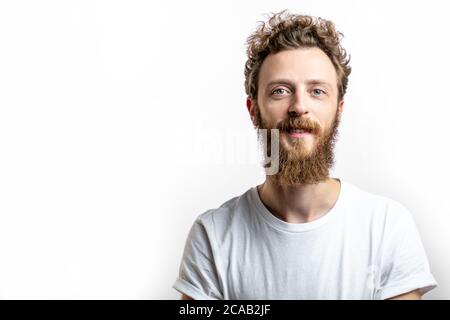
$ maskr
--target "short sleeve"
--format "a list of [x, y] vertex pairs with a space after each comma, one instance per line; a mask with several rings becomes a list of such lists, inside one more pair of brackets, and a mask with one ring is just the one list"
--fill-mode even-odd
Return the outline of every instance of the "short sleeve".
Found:
[[390, 209], [389, 215], [385, 229], [386, 233], [384, 239], [379, 282], [379, 285], [375, 293], [376, 298], [383, 300], [415, 290], [420, 289], [422, 295], [435, 288], [437, 284], [430, 270], [429, 264], [418, 230], [411, 214], [402, 204], [395, 202]]
[[179, 270], [179, 275], [172, 287], [178, 291], [191, 297], [195, 300], [218, 300], [223, 298], [219, 288], [220, 288], [214, 256], [211, 244], [211, 240], [205, 227], [201, 221], [197, 219], [191, 228], [186, 241], [182, 258]]

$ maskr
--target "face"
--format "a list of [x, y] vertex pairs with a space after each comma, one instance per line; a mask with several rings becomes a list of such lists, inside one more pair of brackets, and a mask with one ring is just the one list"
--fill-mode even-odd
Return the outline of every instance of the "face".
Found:
[[[343, 100], [338, 103], [337, 73], [331, 61], [325, 53], [319, 48], [303, 48], [283, 51], [268, 55], [262, 64], [259, 75], [257, 101], [248, 100], [251, 116], [256, 128], [267, 129], [279, 129], [279, 173], [268, 177], [278, 184], [288, 186], [316, 183], [326, 180], [329, 176], [329, 170], [332, 166], [334, 161], [333, 149], [337, 135], [337, 131], [343, 106]], [[264, 147], [270, 146], [271, 135], [269, 130], [269, 135], [267, 143]]]

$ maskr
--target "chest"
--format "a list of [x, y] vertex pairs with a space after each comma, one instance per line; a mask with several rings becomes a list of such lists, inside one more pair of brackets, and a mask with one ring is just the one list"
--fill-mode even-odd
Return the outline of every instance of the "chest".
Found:
[[287, 237], [280, 236], [262, 237], [246, 237], [237, 242], [236, 248], [230, 249], [226, 262], [225, 283], [229, 299], [371, 299], [373, 292], [373, 272], [377, 265], [375, 249], [369, 235], [343, 230], [339, 232], [330, 230], [325, 237], [309, 236]]

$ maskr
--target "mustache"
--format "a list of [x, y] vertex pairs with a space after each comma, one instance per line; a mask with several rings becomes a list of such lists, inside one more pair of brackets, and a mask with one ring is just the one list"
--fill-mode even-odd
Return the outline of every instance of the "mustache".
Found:
[[306, 118], [300, 117], [290, 117], [285, 120], [281, 121], [277, 126], [277, 130], [278, 129], [281, 131], [285, 131], [287, 132], [293, 130], [303, 130], [312, 133], [316, 133], [319, 131], [320, 127], [318, 124]]

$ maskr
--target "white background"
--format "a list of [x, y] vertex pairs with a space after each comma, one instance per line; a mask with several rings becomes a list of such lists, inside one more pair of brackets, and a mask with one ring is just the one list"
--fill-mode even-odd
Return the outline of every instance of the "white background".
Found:
[[225, 142], [229, 133], [240, 137], [253, 131], [246, 109], [244, 87], [245, 40], [265, 14], [287, 8], [293, 12], [311, 14], [332, 20], [345, 35], [343, 45], [351, 55], [352, 68], [333, 174], [371, 192], [390, 197], [403, 203], [414, 215], [439, 286], [424, 298], [450, 299], [450, 226], [448, 129], [450, 112], [448, 23], [446, 1], [117, 1], [0, 1], [0, 299], [178, 299], [180, 294], [171, 287], [176, 278], [186, 236], [193, 221], [200, 214], [262, 182], [264, 177], [257, 163], [243, 161], [245, 151], [256, 152], [256, 144], [240, 145], [244, 138]]

